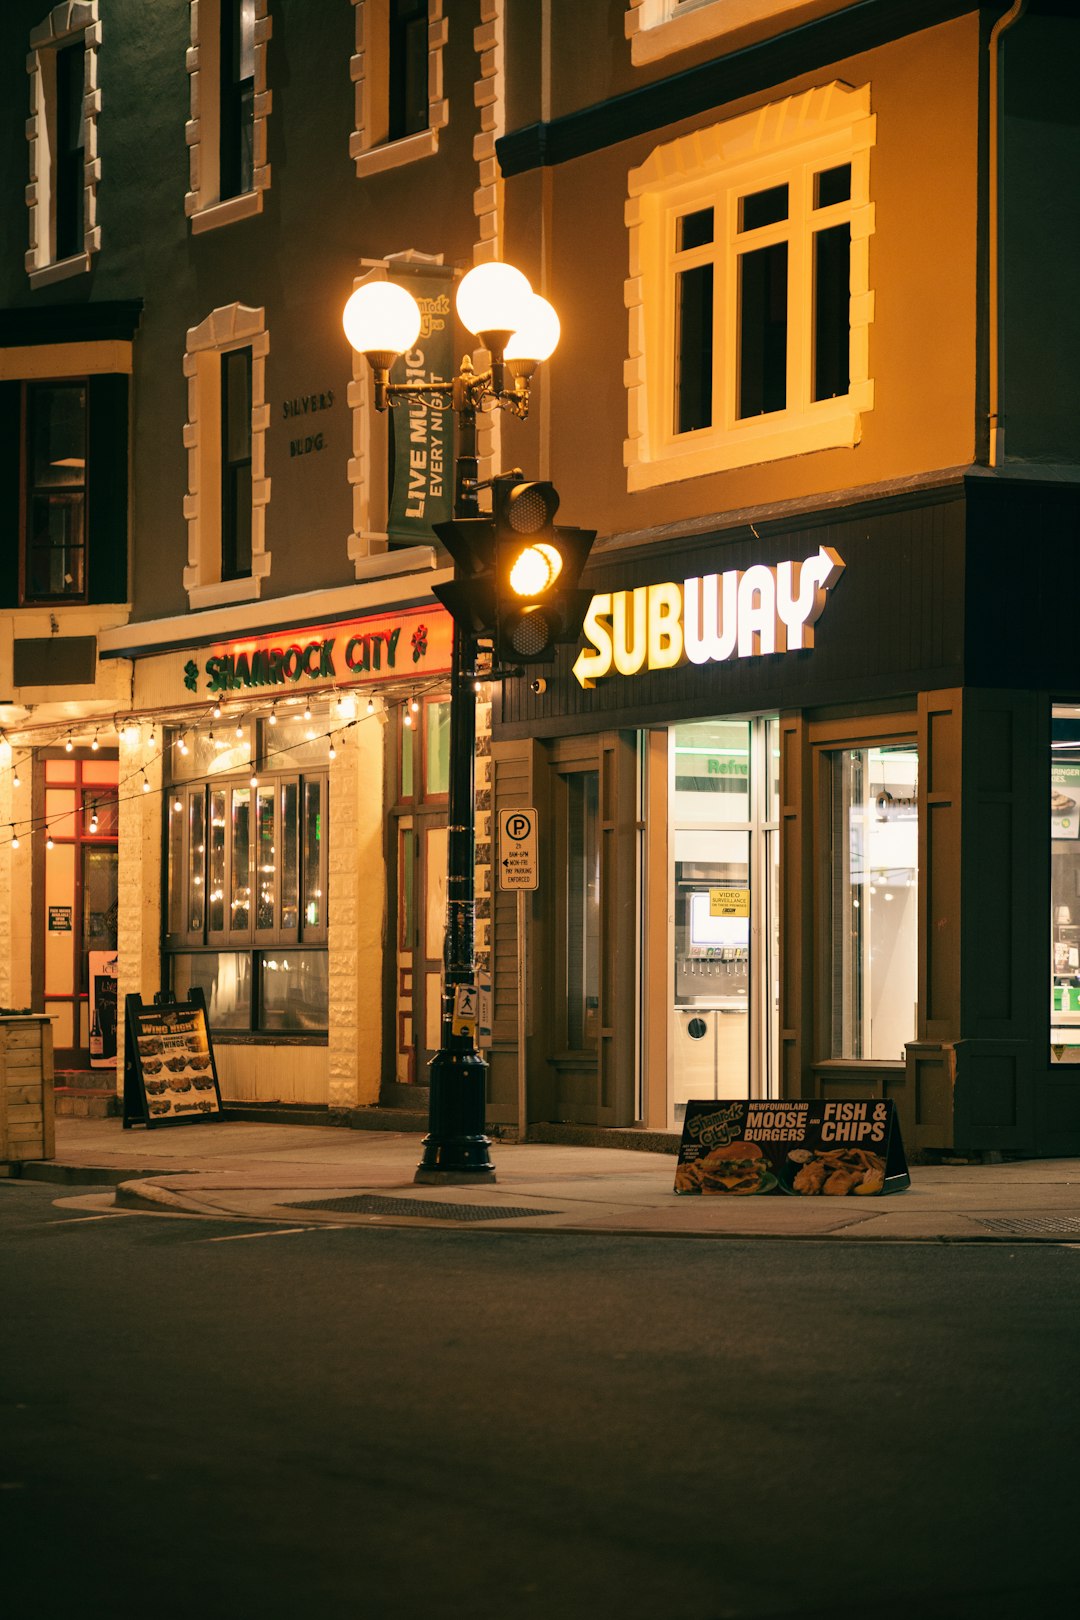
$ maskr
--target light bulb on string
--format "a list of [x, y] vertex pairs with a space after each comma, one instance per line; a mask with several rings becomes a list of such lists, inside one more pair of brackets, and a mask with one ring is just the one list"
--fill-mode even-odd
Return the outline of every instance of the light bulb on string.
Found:
[[337, 756], [337, 752], [332, 735], [329, 740], [328, 759], [333, 762]]
[[91, 744], [91, 751], [99, 751], [99, 741], [96, 729]]
[[89, 828], [92, 833], [98, 831], [98, 814], [96, 805], [92, 805]]
[[179, 733], [177, 739], [177, 746], [179, 751], [182, 756], [187, 757], [189, 750], [183, 733]]
[[374, 714], [374, 705], [373, 698], [369, 696], [367, 701], [366, 712], [369, 717]]
[[212, 708], [212, 717], [220, 720], [222, 712], [220, 702], [215, 701]]
[[13, 824], [12, 823], [11, 830], [12, 835], [11, 840], [11, 848], [16, 851], [19, 847], [19, 840]]
[[46, 836], [45, 846], [46, 850], [50, 851], [54, 849], [54, 841], [50, 832]]
[[144, 769], [142, 776], [142, 791], [146, 793], [150, 792], [150, 784], [147, 778]]
[[253, 788], [257, 788], [258, 784], [258, 777], [255, 769], [253, 766], [250, 778], [250, 786]]
[[182, 803], [179, 797], [175, 797], [172, 803], [172, 809], [174, 812], [179, 814], [182, 810]]
[[276, 727], [278, 720], [276, 712], [276, 705], [272, 705], [268, 722], [271, 727]]
[[419, 709], [419, 705], [418, 701], [415, 697], [410, 700], [410, 708], [412, 713], [417, 713]]
[[148, 741], [148, 746], [151, 751], [156, 748], [156, 732], [154, 727], [152, 726]]
[[65, 752], [70, 753], [73, 751], [74, 744], [70, 737], [65, 740]]
[[244, 729], [240, 720], [238, 719], [235, 731], [235, 736], [238, 740], [242, 740], [244, 736]]
[[413, 724], [412, 714], [409, 709], [406, 709], [403, 716], [404, 726], [411, 728]]
[[310, 702], [305, 702], [305, 705], [303, 713], [303, 719], [306, 721], [310, 721], [312, 716], [311, 715]]
[[12, 785], [15, 789], [19, 789], [21, 786], [21, 779], [19, 775], [17, 767], [15, 767], [13, 771]]

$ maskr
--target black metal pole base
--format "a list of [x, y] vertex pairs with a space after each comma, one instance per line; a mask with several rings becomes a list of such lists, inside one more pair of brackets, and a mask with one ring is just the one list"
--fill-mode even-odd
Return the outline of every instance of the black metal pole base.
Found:
[[423, 1155], [413, 1179], [422, 1184], [495, 1183], [495, 1167], [490, 1158], [490, 1139], [484, 1133], [486, 1098], [487, 1064], [474, 1049], [450, 1050], [442, 1049], [432, 1059], [429, 1070], [429, 1134], [423, 1139]]

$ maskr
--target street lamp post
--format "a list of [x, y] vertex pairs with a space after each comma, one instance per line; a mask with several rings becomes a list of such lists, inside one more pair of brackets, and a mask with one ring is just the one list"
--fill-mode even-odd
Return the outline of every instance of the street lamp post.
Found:
[[[476, 372], [466, 356], [455, 378], [443, 381], [391, 383], [389, 373], [395, 359], [413, 346], [420, 329], [421, 311], [405, 288], [384, 280], [369, 280], [354, 291], [343, 313], [343, 324], [352, 347], [365, 355], [372, 369], [375, 409], [382, 411], [412, 397], [424, 396], [438, 408], [452, 408], [458, 420], [454, 520], [479, 519], [477, 437], [477, 414], [486, 407], [507, 409], [522, 420], [529, 411], [529, 382], [537, 364], [548, 357], [558, 342], [559, 324], [553, 307], [534, 293], [522, 273], [507, 264], [488, 263], [471, 270], [460, 282], [455, 303], [463, 325], [477, 336], [491, 358], [488, 371]], [[429, 1126], [415, 1180], [422, 1183], [491, 1183], [496, 1177], [485, 1127], [487, 1067], [470, 1034], [454, 1032], [458, 989], [470, 986], [475, 997], [475, 689], [477, 634], [455, 614], [451, 677], [446, 923], [440, 1047], [429, 1068]]]

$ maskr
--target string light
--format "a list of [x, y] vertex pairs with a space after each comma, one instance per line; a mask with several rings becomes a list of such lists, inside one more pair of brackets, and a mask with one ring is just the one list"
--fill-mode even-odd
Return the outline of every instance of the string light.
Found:
[[258, 778], [256, 770], [253, 766], [250, 778], [250, 786], [253, 788], [257, 788], [258, 784]]
[[244, 736], [244, 729], [240, 720], [238, 719], [235, 731], [235, 736], [238, 740], [242, 740]]
[[182, 809], [182, 803], [179, 797], [175, 797], [172, 803], [172, 810], [176, 813], [180, 813]]
[[220, 720], [222, 712], [220, 702], [215, 701], [212, 708], [212, 717]]
[[369, 717], [374, 714], [374, 703], [373, 698], [368, 696], [366, 712]]
[[12, 823], [11, 830], [12, 835], [11, 840], [11, 848], [16, 851], [19, 847], [19, 840], [13, 824]]
[[143, 769], [142, 778], [142, 784], [141, 784], [143, 793], [146, 793], [150, 792], [150, 784], [147, 778], [144, 770]]
[[276, 712], [276, 705], [272, 705], [268, 723], [271, 727], [276, 727], [278, 720]]
[[46, 838], [45, 847], [48, 852], [54, 849], [54, 841], [50, 832]]
[[73, 742], [70, 737], [65, 742], [65, 751], [70, 754], [73, 750]]
[[334, 761], [337, 757], [337, 753], [332, 735], [329, 742], [328, 757], [330, 761]]
[[152, 725], [147, 747], [151, 750], [155, 749], [156, 745], [156, 733], [154, 728]]
[[412, 713], [407, 709], [406, 709], [403, 716], [404, 726], [411, 728], [413, 724]]
[[89, 826], [92, 834], [98, 830], [98, 816], [96, 804], [92, 804], [90, 822]]
[[303, 719], [306, 721], [310, 721], [312, 716], [311, 715], [310, 703], [306, 701], [303, 713]]
[[21, 780], [16, 766], [13, 771], [13, 775], [12, 784], [15, 789], [19, 789], [21, 786]]
[[96, 729], [91, 744], [91, 751], [99, 751], [99, 741]]
[[186, 757], [189, 751], [184, 734], [180, 732], [177, 739], [177, 746], [181, 755]]
[[414, 696], [410, 701], [410, 709], [413, 714], [417, 713], [419, 710], [419, 704], [417, 699]]

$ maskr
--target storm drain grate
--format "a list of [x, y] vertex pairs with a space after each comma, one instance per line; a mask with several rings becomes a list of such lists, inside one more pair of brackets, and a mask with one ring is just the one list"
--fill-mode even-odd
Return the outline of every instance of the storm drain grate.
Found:
[[291, 1208], [345, 1213], [418, 1217], [465, 1222], [522, 1218], [555, 1214], [554, 1210], [508, 1206], [463, 1204], [375, 1195], [356, 1195], [352, 1196], [288, 1204]]
[[979, 1220], [979, 1224], [995, 1233], [1016, 1236], [1080, 1237], [1080, 1217], [1053, 1217], [1041, 1216], [1029, 1218], [987, 1218]]

